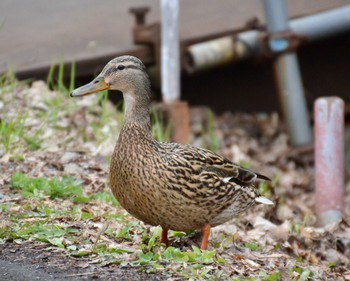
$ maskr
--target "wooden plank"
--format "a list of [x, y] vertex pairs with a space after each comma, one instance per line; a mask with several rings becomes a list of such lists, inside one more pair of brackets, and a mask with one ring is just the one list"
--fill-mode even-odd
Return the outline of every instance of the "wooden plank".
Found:
[[[79, 63], [78, 73], [91, 71], [97, 65], [104, 64], [108, 58], [121, 54], [132, 53], [147, 58], [151, 55], [147, 49], [133, 44], [131, 31], [134, 23], [134, 17], [128, 13], [130, 6], [150, 6], [151, 12], [147, 18], [147, 22], [159, 21], [159, 0], [139, 0], [125, 1], [105, 0], [101, 1], [95, 0], [62, 0], [58, 1], [36, 0], [1, 0], [0, 7], [0, 72], [4, 72], [8, 67], [28, 76], [33, 70], [46, 71], [53, 61], [59, 62], [62, 57], [67, 64], [74, 60]], [[206, 0], [181, 0], [180, 5], [180, 38], [187, 39], [241, 27], [246, 21], [255, 16], [263, 21], [263, 14], [260, 0], [222, 0], [218, 1]], [[350, 0], [288, 0], [289, 13], [291, 17], [309, 14], [348, 4]]]

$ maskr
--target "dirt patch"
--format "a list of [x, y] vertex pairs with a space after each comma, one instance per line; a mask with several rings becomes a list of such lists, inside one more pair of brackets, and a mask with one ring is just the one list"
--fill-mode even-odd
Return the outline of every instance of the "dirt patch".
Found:
[[20, 245], [12, 244], [7, 244], [2, 247], [0, 254], [0, 280], [5, 281], [24, 281], [43, 280], [47, 281], [56, 280], [103, 280], [110, 281], [114, 280], [129, 281], [133, 280], [140, 281], [153, 280], [155, 281], [166, 280], [166, 278], [158, 275], [151, 275], [140, 272], [137, 268], [123, 267], [112, 265], [104, 266], [91, 264], [88, 258], [73, 258], [67, 255], [65, 251], [55, 248], [48, 248], [46, 244], [26, 243]]

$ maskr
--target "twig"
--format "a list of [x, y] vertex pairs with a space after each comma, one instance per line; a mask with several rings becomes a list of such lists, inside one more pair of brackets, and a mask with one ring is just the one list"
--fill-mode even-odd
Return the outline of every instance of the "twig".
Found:
[[14, 202], [18, 202], [22, 200], [21, 198], [15, 198], [11, 199], [4, 199], [0, 200], [0, 203]]
[[65, 278], [66, 277], [70, 277], [81, 276], [85, 276], [89, 275], [98, 274], [98, 272], [92, 271], [94, 272], [90, 272], [78, 273], [72, 274], [61, 276]]
[[102, 227], [97, 234], [93, 247], [93, 250], [94, 252], [98, 241], [99, 240], [101, 235], [105, 232], [109, 225], [109, 222], [106, 222]]

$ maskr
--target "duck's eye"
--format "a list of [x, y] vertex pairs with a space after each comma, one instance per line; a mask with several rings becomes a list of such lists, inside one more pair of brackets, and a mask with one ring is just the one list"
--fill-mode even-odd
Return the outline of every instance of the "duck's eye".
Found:
[[118, 65], [117, 68], [118, 70], [122, 70], [126, 68], [125, 67], [124, 65]]

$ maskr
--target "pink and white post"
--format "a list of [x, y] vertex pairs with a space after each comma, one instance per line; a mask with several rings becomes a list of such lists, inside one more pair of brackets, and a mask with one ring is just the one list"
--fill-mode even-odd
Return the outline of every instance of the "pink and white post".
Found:
[[341, 220], [344, 207], [344, 117], [344, 104], [343, 100], [337, 97], [322, 97], [317, 99], [314, 105], [314, 117], [315, 123], [314, 127], [315, 147], [315, 210], [317, 218], [317, 225], [322, 226]]

